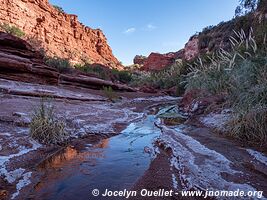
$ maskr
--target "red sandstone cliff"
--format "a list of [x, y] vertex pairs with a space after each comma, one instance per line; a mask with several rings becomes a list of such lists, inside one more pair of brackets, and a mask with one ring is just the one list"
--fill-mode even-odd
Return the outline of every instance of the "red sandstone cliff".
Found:
[[179, 51], [174, 53], [161, 54], [159, 53], [151, 53], [147, 58], [143, 56], [136, 56], [133, 63], [139, 65], [141, 70], [149, 71], [153, 71], [162, 70], [169, 66], [170, 66], [174, 63], [176, 59], [183, 59], [184, 57], [184, 51], [183, 49]]
[[122, 66], [112, 53], [111, 49], [107, 43], [107, 40], [101, 30], [97, 29], [92, 29], [81, 24], [78, 20], [76, 15], [65, 14], [60, 12], [47, 2], [49, 0], [0, 0], [1, 5], [0, 10], [0, 23], [6, 23], [14, 25], [23, 30], [31, 44], [39, 48], [43, 48], [49, 56], [55, 56], [69, 59], [74, 63], [78, 63], [85, 61], [93, 63], [98, 63], [113, 68], [122, 69]]

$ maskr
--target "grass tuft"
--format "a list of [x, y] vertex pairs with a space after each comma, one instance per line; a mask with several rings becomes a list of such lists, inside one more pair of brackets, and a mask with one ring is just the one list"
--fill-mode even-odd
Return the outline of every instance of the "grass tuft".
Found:
[[115, 92], [113, 90], [111, 86], [105, 87], [104, 85], [103, 90], [103, 92], [106, 97], [111, 101], [114, 102], [119, 98]]
[[40, 104], [38, 108], [34, 111], [30, 125], [30, 136], [34, 139], [43, 144], [59, 144], [65, 141], [69, 135], [66, 131], [65, 128], [65, 122], [56, 118], [54, 110], [54, 107], [50, 105], [46, 105], [43, 99], [42, 99]]

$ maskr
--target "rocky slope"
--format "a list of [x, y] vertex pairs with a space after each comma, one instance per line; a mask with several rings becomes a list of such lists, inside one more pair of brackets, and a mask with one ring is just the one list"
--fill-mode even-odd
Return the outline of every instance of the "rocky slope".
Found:
[[193, 58], [197, 55], [199, 54], [198, 45], [198, 38], [194, 38], [189, 40], [186, 44], [184, 48], [176, 52], [171, 52], [164, 54], [157, 53], [153, 52], [147, 57], [140, 55], [135, 56], [133, 60], [134, 65], [138, 65], [139, 67], [138, 68], [142, 70], [149, 71], [157, 71], [162, 70], [170, 66], [178, 59], [182, 59], [189, 60]]
[[74, 63], [79, 63], [84, 61], [102, 64], [111, 68], [122, 69], [122, 66], [112, 53], [111, 49], [107, 43], [107, 39], [101, 30], [97, 29], [92, 29], [83, 25], [83, 24], [79, 22], [76, 15], [72, 15], [61, 12], [53, 6], [49, 4], [48, 0], [1, 0], [0, 17], [0, 23], [6, 23], [14, 25], [24, 31], [28, 39], [35, 47], [44, 49], [49, 56], [56, 56], [69, 59]]
[[241, 17], [237, 17], [231, 20], [226, 22], [222, 22], [215, 26], [209, 26], [205, 28], [200, 32], [190, 37], [188, 41], [182, 49], [177, 52], [173, 52], [164, 54], [155, 53], [151, 53], [147, 58], [143, 56], [137, 56], [133, 59], [134, 64], [138, 64], [140, 67], [138, 68], [148, 71], [155, 70], [160, 70], [164, 69], [168, 67], [172, 64], [175, 59], [182, 59], [188, 61], [192, 60], [198, 56], [207, 53], [211, 53], [221, 48], [226, 50], [231, 48], [230, 38], [231, 36], [236, 37], [234, 31], [239, 32], [242, 30], [247, 34], [252, 27], [254, 32], [263, 33], [266, 28], [260, 26], [261, 22], [267, 19], [267, 9], [265, 4], [254, 12]]

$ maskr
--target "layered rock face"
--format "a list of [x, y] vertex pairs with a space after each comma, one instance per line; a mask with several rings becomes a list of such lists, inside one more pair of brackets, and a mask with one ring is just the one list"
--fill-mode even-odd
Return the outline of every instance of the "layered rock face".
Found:
[[48, 0], [0, 0], [1, 5], [0, 10], [0, 23], [7, 23], [11, 25], [14, 25], [24, 31], [29, 42], [35, 47], [44, 49], [48, 56], [57, 56], [57, 57], [70, 59], [74, 63], [88, 62], [101, 64], [113, 68], [122, 69], [122, 66], [112, 53], [111, 49], [107, 43], [107, 40], [101, 30], [97, 29], [92, 29], [81, 24], [78, 20], [76, 15], [72, 15], [60, 12], [60, 11], [49, 4]]
[[49, 67], [44, 64], [42, 55], [39, 52], [32, 50], [32, 48], [27, 42], [23, 40], [6, 33], [0, 32], [0, 78], [10, 79], [18, 81], [31, 82], [43, 84], [58, 84], [58, 80], [59, 74], [56, 69]]
[[[92, 77], [77, 70], [73, 69], [71, 73], [67, 74], [60, 74], [57, 69], [47, 66], [44, 62], [43, 55], [37, 51], [33, 50], [33, 48], [25, 41], [21, 39], [6, 33], [0, 31], [0, 78], [18, 81], [23, 82], [28, 82], [33, 83], [54, 85], [69, 86], [74, 86], [82, 88], [103, 89], [103, 87], [111, 87], [115, 90], [128, 91], [135, 91], [134, 89], [125, 85], [120, 84]], [[29, 95], [29, 93], [26, 89], [23, 93]]]

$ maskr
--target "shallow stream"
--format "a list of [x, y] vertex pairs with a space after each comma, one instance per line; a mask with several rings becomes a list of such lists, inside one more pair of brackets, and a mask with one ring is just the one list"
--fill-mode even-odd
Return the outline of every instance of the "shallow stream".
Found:
[[[141, 120], [131, 124], [118, 135], [107, 139], [104, 139], [96, 145], [87, 144], [83, 150], [78, 150], [71, 146], [69, 146], [49, 159], [42, 163], [38, 169], [44, 175], [40, 183], [35, 186], [35, 191], [33, 196], [37, 199], [57, 200], [60, 199], [68, 200], [79, 199], [91, 199], [91, 193], [93, 189], [99, 189], [102, 194], [106, 189], [113, 190], [118, 190], [129, 189], [144, 173], [148, 168], [152, 159], [156, 156], [157, 147], [153, 147], [153, 142], [160, 134], [160, 130], [153, 124], [159, 120], [154, 114], [149, 114]], [[97, 199], [102, 199], [98, 197]]]

